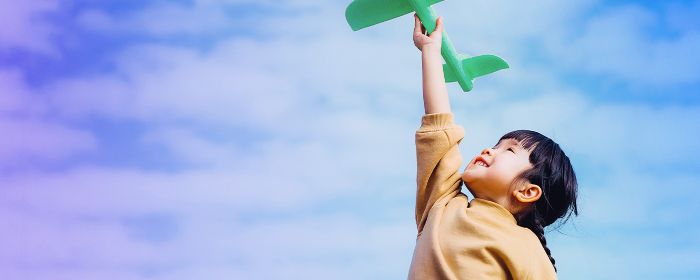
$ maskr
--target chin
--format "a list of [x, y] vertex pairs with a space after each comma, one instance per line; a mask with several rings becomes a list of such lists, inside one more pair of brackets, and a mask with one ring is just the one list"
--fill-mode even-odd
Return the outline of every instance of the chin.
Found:
[[473, 182], [476, 176], [473, 176], [475, 175], [468, 172], [470, 171], [466, 171], [462, 173], [460, 177], [464, 184], [466, 185], [471, 181]]
[[460, 174], [460, 176], [462, 180], [466, 184], [467, 179], [468, 179], [469, 174], [468, 172], [470, 171], [466, 170]]

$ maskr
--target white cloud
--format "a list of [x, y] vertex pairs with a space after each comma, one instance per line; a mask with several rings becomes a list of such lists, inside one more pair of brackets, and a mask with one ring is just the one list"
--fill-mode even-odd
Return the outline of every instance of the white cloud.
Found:
[[[60, 172], [24, 171], [3, 176], [0, 218], [1, 228], [19, 228], [23, 242], [1, 239], [0, 270], [24, 278], [64, 278], [175, 279], [212, 278], [271, 279], [313, 275], [319, 278], [403, 278], [406, 274], [414, 242], [412, 216], [414, 169], [413, 133], [421, 118], [419, 54], [411, 45], [409, 17], [355, 33], [345, 26], [339, 6], [321, 5], [309, 14], [267, 21], [256, 28], [277, 36], [261, 40], [228, 38], [204, 50], [161, 44], [134, 44], [114, 58], [116, 73], [57, 80], [36, 89], [25, 86], [17, 73], [0, 73], [13, 92], [0, 94], [2, 112], [57, 118], [56, 122], [73, 123], [91, 119], [128, 120], [144, 126], [139, 143], [166, 148], [167, 154], [187, 167], [183, 170], [164, 172], [112, 167], [71, 166]], [[450, 28], [450, 32], [459, 50], [505, 53], [514, 67], [478, 81], [476, 91], [463, 95], [451, 84], [451, 101], [459, 123], [468, 128], [462, 151], [466, 160], [484, 146], [492, 145], [505, 131], [522, 128], [535, 129], [556, 139], [575, 161], [602, 168], [585, 170], [581, 188], [581, 221], [587, 228], [608, 227], [616, 234], [625, 226], [641, 226], [656, 222], [674, 225], [698, 210], [690, 197], [677, 206], [659, 206], [657, 201], [693, 196], [695, 178], [682, 170], [668, 178], [657, 178], [657, 163], [672, 168], [698, 162], [690, 152], [669, 152], [668, 147], [687, 147], [688, 136], [700, 135], [698, 106], [654, 106], [642, 104], [602, 104], [588, 97], [586, 92], [565, 83], [550, 67], [534, 62], [515, 46], [530, 39], [545, 40], [540, 34], [548, 32], [555, 39], [568, 34], [567, 24], [582, 16], [578, 9], [592, 6], [593, 2], [559, 3], [464, 3], [472, 17], [466, 17], [454, 1], [440, 4]], [[47, 149], [16, 149], [27, 141], [6, 142], [6, 151], [65, 156], [98, 146], [89, 135], [59, 125], [12, 120], [7, 127], [29, 129], [38, 138], [28, 142]], [[617, 254], [603, 247], [611, 238], [584, 236], [589, 252], [573, 241], [553, 250], [565, 274], [575, 278], [599, 278], [613, 270]], [[222, 30], [218, 9], [212, 20], [189, 26], [175, 21], [180, 16], [185, 23], [209, 15], [200, 2], [191, 15], [180, 3], [153, 14], [151, 10], [127, 16], [135, 22], [131, 29], [144, 25], [145, 35], [195, 34], [205, 29]], [[166, 215], [175, 221], [168, 239], [159, 243], [136, 237], [132, 233], [149, 230], [122, 221], [155, 214]], [[83, 20], [94, 22], [125, 20], [96, 12]], [[580, 265], [598, 254], [608, 261], [582, 270]], [[636, 19], [622, 18], [622, 31], [635, 30]], [[636, 256], [654, 256], [656, 248], [640, 248]], [[54, 134], [66, 134], [71, 141], [54, 143]], [[368, 219], [362, 213], [375, 210], [380, 213]], [[67, 267], [41, 267], [58, 261]], [[375, 198], [383, 203], [372, 204], [360, 198]], [[376, 218], [390, 211], [392, 219]], [[620, 245], [640, 245], [640, 239]]]
[[84, 11], [80, 14], [77, 20], [85, 29], [104, 32], [143, 33], [154, 36], [164, 36], [190, 34], [196, 35], [213, 34], [232, 29], [234, 21], [224, 13], [222, 7], [216, 6], [188, 5], [176, 3], [158, 2], [134, 14], [115, 18], [107, 12], [93, 9]]
[[[47, 96], [58, 114], [71, 120], [93, 116], [161, 123], [192, 121], [198, 123], [230, 126], [253, 125], [260, 129], [289, 130], [306, 122], [337, 110], [369, 111], [381, 115], [385, 112], [406, 113], [413, 110], [419, 102], [415, 89], [420, 84], [418, 52], [411, 48], [404, 48], [398, 52], [391, 47], [376, 41], [329, 36], [312, 41], [291, 38], [261, 42], [239, 39], [222, 42], [207, 52], [162, 45], [133, 46], [117, 58], [118, 72], [114, 75], [82, 77], [56, 81], [41, 88], [42, 93]], [[397, 65], [381, 65], [376, 62], [389, 55]], [[337, 51], [345, 49], [358, 51], [343, 53]], [[374, 53], [363, 54], [361, 50], [370, 50]]]
[[[676, 248], [671, 239], [657, 240], [640, 237], [641, 233], [631, 232], [626, 234], [613, 236], [606, 234], [577, 239], [569, 236], [563, 236], [562, 241], [554, 240], [551, 248], [559, 270], [558, 275], [560, 279], [602, 279], [606, 278], [619, 279], [654, 279], [670, 277], [674, 279], [693, 279], [697, 272], [698, 263], [697, 254], [691, 246]], [[560, 245], [566, 246], [563, 249]]]
[[[0, 263], [14, 273], [26, 277], [36, 272], [22, 271], [24, 266], [41, 267], [49, 263], [64, 263], [66, 267], [47, 267], [47, 271], [59, 275], [87, 275], [113, 272], [138, 274], [141, 269], [153, 271], [153, 277], [167, 279], [180, 275], [199, 274], [204, 267], [212, 267], [222, 275], [212, 272], [216, 279], [239, 275], [259, 279], [281, 278], [291, 275], [301, 275], [304, 271], [321, 273], [318, 277], [352, 277], [359, 274], [349, 268], [361, 265], [366, 268], [360, 275], [371, 276], [377, 274], [403, 275], [410, 259], [412, 236], [411, 214], [398, 221], [386, 221], [380, 225], [361, 219], [351, 212], [345, 214], [336, 210], [324, 214], [304, 215], [323, 196], [340, 191], [317, 182], [304, 183], [303, 175], [295, 177], [294, 172], [276, 171], [286, 182], [253, 178], [248, 182], [243, 170], [223, 170], [219, 172], [189, 172], [178, 174], [149, 174], [127, 171], [84, 169], [62, 174], [8, 178], [3, 192], [0, 219], [1, 226], [15, 228], [21, 239], [0, 239], [4, 249], [0, 257]], [[126, 218], [152, 214], [163, 213], [176, 217], [175, 233], [163, 242], [151, 242], [130, 235], [131, 225], [121, 222]], [[260, 269], [271, 264], [279, 266], [276, 270]], [[283, 184], [290, 188], [289, 192], [277, 187]], [[397, 258], [395, 252], [402, 252], [403, 258]], [[269, 216], [267, 220], [257, 215]]]
[[[472, 55], [491, 53], [499, 55], [508, 61], [513, 69], [524, 67], [541, 62], [550, 63], [551, 69], [562, 69], [607, 77], [633, 85], [648, 86], [664, 86], [690, 84], [698, 81], [697, 66], [700, 62], [693, 51], [700, 47], [700, 34], [693, 18], [699, 2], [688, 5], [666, 4], [667, 12], [656, 12], [633, 4], [605, 6], [599, 1], [531, 1], [515, 3], [508, 1], [490, 1], [462, 3], [444, 2], [436, 5], [437, 12], [445, 18], [446, 28], [458, 51]], [[659, 32], [663, 35], [655, 36], [653, 32]], [[669, 37], [663, 33], [674, 34]]]
[[98, 75], [75, 78], [66, 78], [55, 81], [50, 84], [41, 86], [33, 90], [37, 92], [43, 97], [42, 101], [50, 105], [51, 110], [51, 114], [66, 120], [81, 120], [96, 116], [103, 117], [109, 119], [133, 119], [135, 92], [131, 85], [118, 76], [99, 76]]
[[590, 73], [612, 77], [633, 84], [657, 86], [663, 86], [694, 83], [698, 81], [697, 66], [700, 62], [697, 55], [693, 55], [695, 49], [700, 48], [700, 33], [693, 31], [681, 32], [677, 35], [670, 38], [660, 36], [654, 37], [650, 33], [661, 24], [660, 15], [637, 6], [623, 6], [617, 8], [613, 8], [596, 15], [587, 21], [581, 33], [572, 30], [568, 36], [560, 38], [548, 46], [554, 56], [567, 63], [569, 68], [585, 70]]
[[52, 43], [52, 37], [57, 35], [58, 29], [46, 20], [45, 16], [57, 12], [61, 6], [57, 2], [44, 0], [34, 1], [24, 1], [0, 0], [0, 23], [4, 26], [0, 30], [0, 48], [7, 49], [23, 49], [43, 54], [56, 55], [57, 51], [55, 47]]
[[508, 57], [515, 56], [527, 56], [529, 51], [527, 43], [533, 41], [537, 43], [552, 37], [556, 38], [565, 34], [576, 26], [571, 24], [581, 20], [582, 13], [597, 5], [599, 1], [591, 0], [569, 1], [565, 2], [549, 0], [518, 2], [500, 0], [498, 1], [476, 1], [462, 3], [446, 1], [436, 5], [436, 9], [445, 19], [447, 31], [455, 41], [457, 49], [466, 51], [477, 50], [477, 54], [484, 52], [492, 52], [508, 54]]
[[237, 152], [235, 145], [227, 144], [219, 144], [187, 128], [159, 128], [146, 132], [143, 138], [143, 142], [148, 145], [153, 145], [163, 147], [167, 147], [169, 152], [177, 156], [178, 159], [191, 164], [195, 164], [199, 166], [207, 166], [218, 165], [227, 163], [230, 164], [242, 158]]
[[49, 118], [52, 107], [45, 96], [39, 93], [33, 88], [27, 85], [21, 72], [15, 69], [0, 69], [0, 134], [2, 138], [0, 142], [0, 170], [31, 168], [38, 164], [55, 163], [67, 160], [75, 156], [97, 151], [98, 144], [94, 135], [89, 131]]
[[0, 169], [20, 167], [24, 168], [31, 167], [36, 164], [63, 160], [79, 154], [96, 151], [97, 143], [94, 137], [90, 132], [67, 127], [59, 123], [46, 122], [42, 120], [5, 118], [0, 118], [0, 131], [3, 136], [0, 142]]
[[663, 177], [642, 173], [635, 169], [627, 169], [615, 170], [615, 175], [600, 181], [601, 186], [587, 186], [586, 192], [588, 196], [584, 201], [583, 208], [588, 212], [586, 216], [587, 222], [602, 227], [634, 228], [652, 224], [661, 228], [668, 227], [682, 226], [693, 219], [700, 207], [693, 202], [700, 193], [697, 176], [693, 174], [687, 174]]
[[44, 115], [48, 108], [46, 100], [37, 95], [24, 81], [24, 77], [19, 69], [0, 68], [0, 114], [5, 116], [24, 117], [35, 117]]
[[[87, 9], [80, 12], [77, 18], [78, 24], [87, 30], [98, 32], [104, 32], [147, 35], [157, 37], [182, 36], [218, 36], [235, 32], [261, 30], [268, 20], [272, 20], [276, 17], [298, 18], [288, 15], [309, 9], [330, 5], [322, 2], [294, 1], [285, 1], [281, 3], [277, 1], [224, 1], [198, 0], [189, 2], [155, 1], [141, 9], [132, 11], [116, 16], [107, 11], [98, 9]], [[241, 13], [241, 9], [246, 9], [251, 7], [275, 12], [275, 16], [270, 16], [266, 13], [258, 13], [254, 16], [250, 16], [245, 13]]]

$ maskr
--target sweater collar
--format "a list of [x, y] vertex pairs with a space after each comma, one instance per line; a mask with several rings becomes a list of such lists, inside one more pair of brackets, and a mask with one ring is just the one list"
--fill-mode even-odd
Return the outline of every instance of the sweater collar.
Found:
[[476, 207], [480, 209], [484, 209], [484, 210], [503, 218], [512, 224], [517, 225], [517, 221], [513, 215], [509, 211], [499, 204], [495, 202], [479, 198], [473, 198], [470, 203], [470, 207]]

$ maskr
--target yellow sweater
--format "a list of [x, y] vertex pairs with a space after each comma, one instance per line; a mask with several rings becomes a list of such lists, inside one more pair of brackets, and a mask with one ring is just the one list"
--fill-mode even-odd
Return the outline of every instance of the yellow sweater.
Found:
[[418, 230], [417, 241], [409, 274], [409, 279], [530, 279], [537, 280], [556, 279], [556, 273], [548, 257], [536, 235], [529, 229], [518, 225], [513, 215], [499, 204], [487, 200], [476, 198], [468, 202], [468, 196], [461, 192], [462, 181], [459, 169], [462, 161], [458, 145], [464, 137], [464, 128], [453, 123], [453, 115], [449, 113], [427, 115], [422, 116], [422, 124], [416, 133], [417, 171], [416, 220]]

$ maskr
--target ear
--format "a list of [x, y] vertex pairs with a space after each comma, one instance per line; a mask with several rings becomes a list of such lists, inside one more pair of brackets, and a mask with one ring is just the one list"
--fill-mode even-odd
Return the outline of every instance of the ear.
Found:
[[513, 191], [513, 195], [521, 202], [525, 203], [529, 203], [537, 201], [541, 197], [542, 193], [541, 188], [537, 185], [529, 183], [525, 183], [519, 188]]

